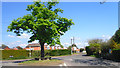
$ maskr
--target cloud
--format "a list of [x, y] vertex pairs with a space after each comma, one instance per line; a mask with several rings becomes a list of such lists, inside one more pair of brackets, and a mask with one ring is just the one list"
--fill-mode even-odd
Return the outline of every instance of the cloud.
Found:
[[20, 35], [22, 36], [17, 36], [17, 38], [24, 39], [25, 38], [29, 38], [30, 36], [28, 34], [24, 33], [22, 34]]
[[30, 42], [30, 44], [34, 43], [38, 43], [40, 41], [36, 40], [32, 42]]
[[79, 37], [75, 37], [75, 40], [80, 40], [80, 38]]
[[20, 42], [22, 41], [15, 41], [19, 43]]
[[[31, 36], [25, 33], [22, 34], [20, 35], [22, 36], [16, 36], [17, 38], [22, 39], [29, 38]], [[8, 35], [8, 37], [14, 38], [16, 37], [12, 35]]]
[[69, 43], [64, 43], [64, 45], [72, 45]]
[[13, 38], [16, 36], [10, 35], [7, 36]]
[[25, 46], [26, 48], [27, 44], [19, 44], [19, 46], [24, 48]]
[[74, 43], [77, 45], [81, 45], [83, 43]]
[[[80, 40], [80, 38], [78, 37], [74, 37], [74, 40]], [[70, 37], [70, 39], [73, 39], [73, 37]]]
[[102, 39], [104, 40], [108, 40], [113, 36], [107, 35], [102, 35]]

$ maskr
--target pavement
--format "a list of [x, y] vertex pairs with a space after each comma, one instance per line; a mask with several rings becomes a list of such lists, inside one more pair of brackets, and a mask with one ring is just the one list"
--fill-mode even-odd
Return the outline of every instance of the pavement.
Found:
[[[120, 62], [116, 62], [108, 60], [96, 58], [94, 57], [87, 56], [83, 53], [78, 54], [66, 56], [54, 57], [51, 58], [54, 59], [58, 59], [63, 61], [64, 63], [59, 65], [58, 67], [63, 68], [71, 68], [69, 67], [75, 68], [77, 67], [80, 68], [78, 67], [85, 68], [83, 67], [88, 68], [102, 68], [100, 67], [109, 68], [120, 68]], [[30, 60], [32, 59], [25, 59], [23, 60], [10, 60], [2, 61], [2, 66], [21, 66], [23, 65], [18, 65], [18, 63]]]
[[31, 59], [22, 59], [18, 60], [2, 60], [2, 66], [22, 66], [24, 65], [19, 65], [19, 63], [26, 61], [33, 60]]

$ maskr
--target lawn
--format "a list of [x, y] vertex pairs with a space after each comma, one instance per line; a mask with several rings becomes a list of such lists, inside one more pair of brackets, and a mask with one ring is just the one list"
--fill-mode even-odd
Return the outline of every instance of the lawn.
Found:
[[31, 66], [57, 66], [63, 63], [63, 61], [61, 60], [53, 59], [51, 60], [41, 60], [39, 61], [35, 60], [25, 61], [21, 63], [19, 63], [20, 65]]

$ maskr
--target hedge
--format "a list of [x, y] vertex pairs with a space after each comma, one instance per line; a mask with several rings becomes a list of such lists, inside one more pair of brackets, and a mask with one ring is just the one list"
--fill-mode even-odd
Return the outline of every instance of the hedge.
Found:
[[[28, 57], [29, 57], [29, 55], [30, 51], [24, 50], [2, 50], [2, 59], [11, 59], [11, 58], [10, 56], [14, 56], [12, 58], [16, 59], [24, 59]], [[71, 54], [71, 50], [65, 49], [63, 50], [45, 50], [44, 54], [46, 55], [44, 56], [54, 56], [67, 55]], [[31, 51], [31, 56], [34, 57], [40, 57], [41, 53], [41, 51], [39, 50], [35, 51]]]
[[71, 54], [71, 50], [65, 49], [63, 50], [51, 50], [50, 55], [51, 56], [55, 56], [66, 55], [70, 55]]
[[2, 59], [9, 59], [11, 55], [12, 56], [14, 56], [11, 58], [15, 58], [18, 59], [16, 58], [21, 59], [28, 57], [29, 56], [29, 52], [25, 50], [2, 50]]
[[[32, 57], [40, 57], [41, 53], [41, 51], [39, 50], [30, 51], [32, 52]], [[50, 56], [50, 54], [51, 50], [45, 50], [44, 53], [45, 56]]]

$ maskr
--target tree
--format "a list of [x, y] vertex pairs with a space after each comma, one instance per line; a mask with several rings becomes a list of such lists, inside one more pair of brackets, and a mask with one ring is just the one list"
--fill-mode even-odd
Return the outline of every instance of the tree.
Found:
[[24, 32], [30, 33], [33, 35], [29, 38], [31, 39], [27, 42], [31, 42], [35, 40], [39, 40], [39, 42], [41, 46], [41, 60], [45, 59], [44, 58], [44, 44], [46, 43], [51, 45], [60, 44], [60, 36], [63, 35], [64, 35], [64, 33], [70, 29], [70, 26], [74, 24], [72, 21], [72, 19], [68, 19], [60, 16], [58, 15], [59, 11], [61, 13], [63, 13], [63, 10], [59, 8], [55, 8], [54, 6], [57, 6], [55, 5], [59, 3], [57, 2], [41, 2], [38, 1], [34, 2], [34, 4], [28, 5], [26, 10], [31, 12], [31, 13], [26, 15], [21, 18], [22, 17], [13, 20], [11, 24], [8, 26], [8, 30], [6, 31], [11, 32], [17, 33], [15, 34], [18, 36], [19, 36]]
[[118, 29], [114, 35], [113, 35], [111, 39], [118, 43], [119, 45], [120, 43], [120, 28], [119, 31]]
[[90, 46], [88, 47], [94, 54], [98, 54], [99, 53], [101, 44], [103, 41], [102, 39], [91, 39], [93, 40], [89, 40], [88, 43]]
[[90, 44], [93, 43], [91, 44], [96, 43], [100, 43], [104, 41], [101, 39], [92, 39], [88, 41], [88, 44]]
[[77, 44], [72, 44], [72, 47], [76, 47], [77, 49], [79, 48], [75, 45]]

